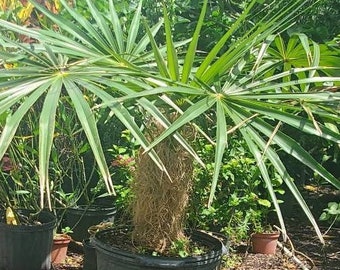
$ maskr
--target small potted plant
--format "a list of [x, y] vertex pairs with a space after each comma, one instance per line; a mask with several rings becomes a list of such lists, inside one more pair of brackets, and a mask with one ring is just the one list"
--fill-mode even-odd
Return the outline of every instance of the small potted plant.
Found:
[[66, 227], [62, 229], [62, 233], [56, 233], [53, 238], [53, 242], [51, 254], [51, 260], [53, 264], [57, 264], [62, 263], [65, 261], [69, 244], [72, 238], [68, 235], [73, 232], [72, 231], [70, 227]]
[[255, 253], [270, 254], [275, 254], [277, 245], [277, 242], [280, 235], [280, 232], [273, 229], [271, 225], [268, 224], [264, 226], [258, 223], [255, 227], [255, 231], [251, 236], [252, 251]]

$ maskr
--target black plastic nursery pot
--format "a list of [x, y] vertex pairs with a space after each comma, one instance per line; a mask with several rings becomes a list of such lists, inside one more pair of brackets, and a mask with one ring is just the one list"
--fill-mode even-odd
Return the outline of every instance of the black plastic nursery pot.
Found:
[[138, 254], [126, 251], [114, 246], [105, 243], [100, 239], [104, 238], [105, 234], [109, 234], [114, 228], [97, 232], [94, 239], [94, 243], [97, 253], [97, 270], [104, 270], [111, 269], [120, 270], [159, 269], [157, 270], [166, 269], [200, 270], [215, 270], [220, 269], [221, 260], [225, 248], [220, 240], [204, 232], [198, 231], [193, 232], [191, 235], [192, 240], [209, 247], [209, 251], [204, 255], [182, 258], [163, 257]]
[[84, 240], [83, 241], [83, 247], [84, 255], [83, 266], [83, 270], [97, 270], [97, 262], [95, 246], [92, 243], [92, 239], [86, 239]]
[[[43, 211], [39, 213], [37, 220], [38, 220], [40, 224], [24, 225], [7, 225], [2, 219], [0, 223], [0, 270], [51, 270], [51, 256], [50, 258], [53, 238], [53, 231], [56, 225], [56, 219], [54, 215], [47, 211]], [[27, 215], [30, 211], [22, 210], [21, 213]], [[2, 212], [2, 216], [4, 217], [4, 213]]]
[[85, 239], [89, 238], [90, 234], [88, 232], [88, 228], [91, 226], [99, 224], [99, 223], [108, 221], [113, 222], [115, 217], [116, 211], [115, 207], [106, 207], [94, 205], [89, 206], [87, 205], [82, 205], [67, 209], [65, 216], [66, 216], [66, 220], [67, 224], [73, 231], [72, 235], [72, 239], [76, 241], [82, 241]]

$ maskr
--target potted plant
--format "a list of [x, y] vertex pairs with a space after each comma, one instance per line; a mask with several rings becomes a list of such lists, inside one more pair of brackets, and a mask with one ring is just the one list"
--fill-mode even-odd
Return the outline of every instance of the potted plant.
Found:
[[9, 207], [5, 210], [1, 210], [0, 233], [0, 267], [3, 269], [13, 270], [22, 269], [30, 269], [51, 270], [51, 258], [50, 256], [53, 233], [56, 223], [56, 219], [53, 214], [47, 211], [36, 212], [27, 210], [19, 210], [15, 211]]
[[[90, 0], [85, 1], [93, 18], [89, 20], [69, 7], [65, 1], [61, 1], [72, 22], [48, 11], [34, 1], [35, 7], [63, 31], [31, 29], [0, 20], [0, 29], [3, 40], [4, 61], [11, 63], [14, 68], [2, 68], [0, 75], [1, 111], [7, 111], [18, 104], [20, 108], [7, 116], [8, 120], [0, 139], [0, 156], [3, 156], [23, 116], [36, 100], [42, 100], [39, 134], [39, 173], [41, 184], [41, 203], [49, 193], [48, 169], [55, 124], [55, 115], [61, 96], [69, 96], [90, 144], [108, 192], [114, 192], [113, 186], [98, 134], [94, 110], [110, 110], [110, 115], [119, 119], [131, 132], [142, 149], [139, 156], [151, 160], [162, 176], [158, 180], [169, 187], [167, 195], [159, 197], [160, 193], [152, 194], [156, 199], [146, 196], [136, 197], [135, 205], [172, 196], [172, 182], [171, 165], [161, 155], [162, 151], [169, 153], [175, 149], [184, 149], [183, 156], [189, 160], [191, 156], [204, 166], [190, 145], [193, 133], [185, 133], [194, 126], [197, 131], [214, 143], [215, 149], [214, 173], [212, 177], [209, 205], [213, 199], [219, 176], [222, 158], [230, 132], [239, 132], [244, 138], [250, 151], [256, 160], [264, 182], [269, 192], [283, 231], [284, 223], [265, 162], [271, 163], [301, 206], [322, 241], [322, 236], [315, 221], [279, 155], [279, 150], [287, 153], [306, 165], [339, 189], [340, 182], [324, 168], [284, 130], [280, 129], [281, 125], [287, 125], [307, 133], [340, 143], [340, 134], [327, 127], [328, 122], [337, 123], [338, 119], [334, 103], [339, 101], [339, 94], [328, 89], [322, 82], [336, 83], [340, 80], [337, 76], [329, 77], [323, 70], [332, 69], [331, 64], [326, 68], [317, 66], [320, 54], [315, 44], [313, 60], [304, 67], [286, 70], [284, 65], [267, 59], [267, 53], [275, 35], [286, 29], [294, 21], [306, 0], [272, 2], [252, 0], [214, 47], [202, 57], [196, 51], [208, 1], [203, 1], [202, 11], [188, 47], [182, 50], [179, 46], [189, 42], [173, 43], [169, 16], [165, 8], [163, 20], [150, 29], [145, 21], [145, 35], [139, 33], [141, 17], [141, 3], [137, 8], [129, 25], [122, 26], [112, 1], [109, 1], [109, 15], [103, 15]], [[147, 258], [122, 251], [105, 241], [117, 237], [112, 231], [100, 231], [96, 237], [96, 249], [101, 251], [101, 267], [113, 266], [114, 262], [105, 260], [112, 255], [134, 263], [142, 261], [144, 269], [167, 267], [183, 268], [183, 264], [198, 262], [194, 255], [182, 260], [176, 258], [166, 262], [156, 256]], [[164, 228], [159, 228], [161, 237], [155, 249], [159, 252], [169, 250], [169, 246], [185, 243], [183, 223], [179, 222], [177, 233], [166, 223]], [[222, 251], [222, 244], [200, 232], [191, 234], [194, 240], [202, 239], [205, 244], [214, 248], [200, 259], [208, 263], [206, 270], [216, 268]], [[37, 43], [28, 45], [6, 38], [9, 31], [30, 36]], [[136, 108], [143, 113], [143, 129], [149, 130], [148, 122], [157, 127], [155, 133], [143, 133], [132, 108]], [[164, 20], [166, 40], [164, 46], [158, 47], [155, 35]], [[142, 231], [129, 232], [125, 229], [121, 232], [133, 236], [134, 243], [144, 243]], [[311, 57], [310, 48], [303, 39], [307, 59]], [[249, 25], [244, 34], [236, 36], [242, 25]], [[254, 13], [264, 16], [248, 24]], [[183, 221], [183, 215], [173, 216], [176, 221]], [[117, 269], [126, 269], [119, 259]], [[160, 210], [155, 211], [149, 206], [150, 212], [159, 216]], [[139, 229], [138, 220], [134, 219], [133, 227]], [[321, 87], [322, 91], [310, 91], [314, 87]], [[151, 233], [149, 227], [144, 227], [148, 230], [144, 239]], [[137, 190], [143, 183], [136, 183]], [[161, 187], [162, 192], [166, 192], [165, 187]], [[129, 29], [125, 36], [124, 29]], [[174, 235], [180, 236], [176, 241]]]
[[115, 218], [117, 210], [113, 196], [108, 194], [105, 189], [105, 185], [103, 180], [99, 179], [94, 187], [88, 187], [88, 183], [86, 183], [90, 178], [85, 177], [81, 180], [82, 184], [78, 186], [77, 190], [74, 190], [72, 194], [80, 194], [73, 197], [80, 198], [74, 202], [69, 202], [65, 210], [65, 222], [67, 226], [71, 228], [73, 232], [72, 236], [73, 240], [81, 242], [89, 237], [88, 229], [93, 225], [99, 224], [101, 222], [113, 222]]
[[251, 248], [254, 253], [271, 254], [275, 254], [278, 240], [280, 235], [280, 231], [274, 230], [271, 224], [272, 217], [270, 215], [271, 211], [273, 211], [272, 206], [269, 200], [259, 198], [256, 207], [249, 209], [249, 220], [248, 220], [250, 232], [251, 232], [250, 239]]
[[57, 264], [62, 263], [65, 261], [68, 249], [69, 243], [70, 243], [72, 239], [70, 235], [68, 234], [72, 233], [72, 229], [68, 227], [64, 227], [66, 228], [63, 228], [61, 233], [55, 233], [53, 237], [53, 241], [51, 255], [51, 259], [52, 263]]
[[32, 162], [30, 148], [26, 148], [26, 142], [22, 141], [20, 136], [13, 142], [7, 154], [2, 158], [0, 174], [1, 179], [0, 188], [0, 239], [1, 243], [0, 248], [0, 268], [12, 270], [23, 269], [51, 270], [51, 257], [50, 257], [53, 232], [56, 226], [56, 217], [52, 212], [44, 209], [40, 209], [37, 203], [39, 185], [38, 179], [32, 170], [31, 163]]
[[263, 226], [258, 224], [255, 228], [254, 233], [251, 234], [251, 240], [252, 250], [254, 253], [271, 254], [275, 254], [276, 252], [277, 242], [279, 238], [280, 234], [280, 232], [271, 228], [273, 227], [269, 225]]
[[89, 237], [88, 229], [92, 226], [104, 222], [114, 222], [117, 211], [115, 200], [113, 196], [107, 193], [103, 179], [96, 180], [95, 186], [91, 187], [88, 186], [89, 177], [84, 177], [81, 182], [81, 185], [78, 186], [77, 190], [73, 190], [73, 194], [78, 193], [79, 195], [74, 197], [79, 199], [75, 202], [69, 202], [65, 210], [65, 223], [71, 228], [73, 232], [72, 236], [73, 240], [81, 242]]
[[[132, 184], [132, 198], [131, 206], [133, 215], [132, 226], [120, 226], [98, 232], [93, 239], [97, 252], [97, 269], [113, 268], [122, 269], [134, 269], [134, 267], [145, 269], [152, 267], [159, 269], [167, 267], [178, 269], [194, 268], [199, 269], [218, 269], [224, 245], [216, 238], [201, 231], [195, 231], [185, 234], [183, 221], [189, 199], [188, 195], [192, 185], [193, 169], [193, 162], [191, 157], [176, 141], [169, 138], [158, 145], [154, 150], [167, 168], [168, 175], [163, 173], [149, 156], [140, 152], [136, 160], [134, 176]], [[147, 127], [148, 136], [158, 136], [164, 129], [153, 121]], [[134, 250], [132, 239], [138, 243], [137, 247], [142, 247], [145, 251], [141, 253], [130, 252]], [[195, 251], [188, 249], [194, 243], [198, 243]], [[119, 240], [112, 242], [114, 238], [121, 239], [130, 239], [130, 244], [124, 240]], [[123, 251], [119, 245], [120, 241], [125, 241]], [[193, 129], [187, 128], [182, 134], [190, 131], [193, 136]], [[144, 201], [141, 197], [149, 199]], [[176, 257], [165, 257], [171, 255]], [[179, 256], [186, 258], [175, 258]]]
[[101, 194], [100, 191], [104, 184], [102, 180], [100, 179], [95, 187], [91, 188], [90, 191], [93, 196], [93, 200], [87, 200], [86, 204], [80, 204], [70, 205], [65, 211], [65, 223], [71, 228], [73, 232], [72, 236], [73, 240], [82, 242], [85, 239], [89, 238], [88, 229], [93, 225], [99, 224], [101, 222], [113, 222], [117, 211], [112, 196], [108, 196], [110, 199], [111, 203], [107, 204], [100, 203], [96, 203], [94, 199]]
[[63, 104], [59, 105], [58, 111], [56, 117], [56, 134], [52, 148], [51, 167], [49, 177], [53, 178], [54, 183], [53, 188], [55, 191], [52, 198], [52, 204], [54, 209], [63, 221], [63, 225], [72, 229], [72, 240], [80, 242], [88, 237], [87, 229], [92, 225], [100, 222], [104, 220], [109, 220], [113, 221], [116, 211], [115, 202], [115, 198], [107, 192], [104, 181], [99, 175], [96, 164], [89, 149], [89, 144], [84, 139], [85, 135], [83, 131], [75, 113], [72, 109], [72, 105], [69, 97], [63, 97]]

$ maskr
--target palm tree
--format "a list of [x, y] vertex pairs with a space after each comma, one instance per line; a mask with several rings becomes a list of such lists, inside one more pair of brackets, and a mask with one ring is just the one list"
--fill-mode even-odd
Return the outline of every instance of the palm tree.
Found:
[[[334, 186], [340, 189], [340, 182], [326, 170], [300, 145], [280, 128], [287, 125], [313, 136], [318, 136], [335, 143], [340, 143], [340, 134], [326, 127], [326, 123], [331, 122], [338, 124], [340, 93], [327, 91], [324, 83], [339, 83], [340, 77], [324, 75], [331, 66], [319, 67], [320, 49], [315, 43], [312, 57], [309, 46], [303, 46], [311, 60], [308, 66], [279, 71], [279, 63], [267, 59], [269, 49], [276, 36], [292, 24], [304, 6], [305, 0], [277, 1], [251, 1], [237, 20], [210, 51], [201, 56], [195, 53], [208, 2], [204, 0], [200, 17], [183, 59], [176, 49], [189, 41], [176, 43], [172, 40], [171, 25], [165, 8], [164, 19], [166, 38], [165, 47], [157, 47], [154, 37], [162, 22], [149, 29], [147, 22], [144, 23], [146, 34], [139, 38], [141, 1], [126, 33], [122, 27], [112, 0], [109, 1], [109, 14], [101, 14], [91, 0], [86, 0], [92, 19], [87, 19], [69, 7], [65, 0], [60, 1], [72, 19], [67, 21], [60, 15], [53, 14], [32, 0], [36, 8], [57, 25], [59, 29], [30, 29], [0, 20], [1, 40], [2, 47], [0, 54], [5, 63], [11, 63], [15, 66], [10, 69], [2, 68], [0, 75], [0, 114], [7, 113], [7, 121], [0, 138], [0, 158], [4, 155], [22, 118], [39, 99], [43, 104], [40, 118], [39, 141], [39, 168], [41, 196], [41, 207], [45, 202], [45, 194], [49, 194], [48, 166], [54, 131], [56, 110], [61, 96], [69, 95], [86, 135], [106, 184], [108, 191], [113, 192], [113, 187], [104, 157], [93, 111], [97, 107], [107, 107], [129, 130], [160, 171], [171, 178], [168, 166], [156, 149], [165, 140], [173, 140], [195, 159], [204, 166], [181, 130], [191, 125], [206, 137], [207, 133], [195, 121], [210, 112], [215, 115], [216, 134], [209, 138], [215, 145], [215, 167], [209, 202], [213, 200], [224, 151], [228, 144], [228, 135], [233, 132], [240, 132], [256, 160], [263, 179], [270, 194], [283, 230], [284, 222], [265, 163], [271, 163], [301, 206], [322, 241], [321, 235], [314, 218], [278, 154], [278, 150], [286, 152], [310, 168]], [[141, 107], [146, 119], [152, 118], [164, 131], [150, 141], [135, 121], [133, 112], [129, 109], [131, 105]], [[231, 41], [235, 37], [240, 26], [260, 10], [263, 15], [246, 33]], [[8, 31], [26, 35], [36, 40], [34, 44], [23, 44], [7, 37]], [[88, 97], [95, 97], [101, 103], [94, 108], [89, 107]], [[317, 86], [323, 91], [314, 91]]]

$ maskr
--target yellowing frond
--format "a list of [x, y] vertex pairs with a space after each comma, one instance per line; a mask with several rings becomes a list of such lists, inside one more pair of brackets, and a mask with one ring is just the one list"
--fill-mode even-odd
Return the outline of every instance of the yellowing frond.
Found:
[[34, 7], [31, 3], [28, 3], [27, 6], [23, 7], [17, 14], [17, 15], [21, 22], [24, 22], [30, 17]]
[[10, 208], [12, 207], [7, 207], [6, 212], [6, 223], [9, 225], [18, 225], [19, 222], [18, 222], [12, 209]]

